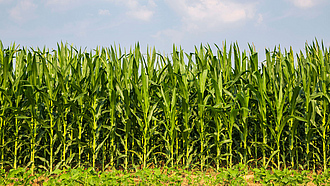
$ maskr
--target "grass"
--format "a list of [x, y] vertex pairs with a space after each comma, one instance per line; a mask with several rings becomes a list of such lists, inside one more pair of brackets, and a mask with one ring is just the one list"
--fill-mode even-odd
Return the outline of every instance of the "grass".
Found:
[[155, 168], [139, 169], [127, 171], [123, 170], [116, 170], [96, 171], [91, 168], [79, 168], [73, 169], [69, 168], [60, 170], [58, 169], [51, 173], [49, 172], [36, 172], [33, 176], [31, 170], [20, 168], [16, 170], [11, 170], [7, 173], [2, 170], [1, 173], [0, 184], [5, 185], [326, 185], [330, 184], [330, 172], [325, 172], [318, 174], [308, 171], [294, 171], [286, 169], [282, 170], [249, 169], [246, 165], [240, 164], [229, 169], [221, 169], [219, 172], [212, 169], [206, 171], [192, 170], [187, 170], [179, 168], [170, 168], [166, 167], [160, 168]]

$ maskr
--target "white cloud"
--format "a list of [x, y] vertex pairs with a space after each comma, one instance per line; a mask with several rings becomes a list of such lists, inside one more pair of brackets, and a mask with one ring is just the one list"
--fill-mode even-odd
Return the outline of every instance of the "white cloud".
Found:
[[290, 0], [296, 7], [303, 8], [310, 8], [314, 6], [320, 2], [320, 0]]
[[139, 19], [145, 21], [147, 21], [151, 19], [154, 13], [154, 12], [146, 8], [142, 8], [140, 9], [135, 9], [127, 12], [127, 15], [131, 16], [131, 17]]
[[91, 25], [93, 25], [93, 20], [91, 19], [84, 19], [79, 21], [73, 22], [72, 22], [65, 24], [63, 28], [59, 29], [58, 31], [60, 35], [67, 34], [73, 35], [73, 36], [81, 39], [86, 38], [91, 31], [92, 27]]
[[226, 25], [254, 18], [255, 16], [255, 3], [237, 3], [232, 1], [226, 0], [165, 0], [176, 12], [182, 16], [182, 20], [186, 26], [188, 30], [195, 29], [212, 29], [222, 27]]
[[33, 3], [33, 0], [21, 0], [23, 1], [19, 1], [17, 5], [9, 11], [10, 17], [11, 17], [15, 20], [19, 22], [23, 22], [34, 18], [35, 17], [36, 17], [35, 13], [34, 13], [37, 7], [37, 5]]
[[107, 16], [111, 15], [109, 11], [110, 10], [103, 9], [99, 9], [98, 14], [101, 15]]
[[167, 43], [170, 41], [172, 43], [180, 43], [182, 40], [184, 36], [184, 33], [180, 31], [172, 29], [167, 29], [165, 30], [159, 31], [154, 35], [151, 36], [154, 38], [162, 42]]
[[47, 7], [51, 8], [51, 10], [57, 12], [61, 12], [66, 11], [81, 3], [79, 0], [46, 0], [45, 2]]
[[0, 0], [0, 3], [9, 3], [13, 1], [14, 0]]
[[131, 16], [131, 17], [145, 21], [147, 21], [151, 19], [154, 14], [153, 8], [156, 6], [155, 2], [152, 0], [148, 0], [148, 3], [144, 5], [141, 5], [140, 2], [142, 1], [134, 0], [129, 0], [124, 2], [126, 2], [126, 6], [130, 9], [129, 10], [127, 13], [127, 15]]
[[145, 21], [149, 21], [155, 13], [153, 9], [156, 7], [156, 2], [155, 4], [154, 0], [108, 0], [108, 1], [117, 3], [123, 5], [128, 9], [126, 13], [128, 16], [133, 18]]
[[263, 15], [262, 14], [258, 14], [257, 23], [257, 24], [261, 24], [263, 21]]

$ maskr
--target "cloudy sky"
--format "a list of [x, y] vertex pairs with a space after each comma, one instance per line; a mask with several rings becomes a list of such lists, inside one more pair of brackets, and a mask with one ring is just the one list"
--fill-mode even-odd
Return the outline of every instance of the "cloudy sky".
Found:
[[247, 43], [254, 44], [257, 50], [263, 53], [265, 48], [272, 48], [279, 44], [283, 47], [292, 46], [295, 52], [303, 49], [306, 41], [310, 43], [316, 38], [324, 41], [325, 46], [330, 46], [330, 0], [324, 0], [92, 0], [0, 0], [0, 39], [6, 47], [14, 42], [22, 46], [35, 47], [46, 47], [51, 48], [55, 47], [57, 42], [63, 41], [78, 47], [93, 49], [97, 46], [109, 46], [116, 43], [127, 49], [139, 41], [143, 49], [149, 46], [155, 46], [157, 51], [161, 52], [170, 53], [173, 43], [183, 48], [185, 52], [193, 51], [195, 45], [216, 43], [220, 46], [225, 39], [229, 43], [237, 41], [241, 48], [247, 48]]

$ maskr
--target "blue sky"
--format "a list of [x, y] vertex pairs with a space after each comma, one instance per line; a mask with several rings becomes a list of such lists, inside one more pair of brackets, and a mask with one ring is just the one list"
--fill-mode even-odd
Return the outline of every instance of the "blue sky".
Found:
[[0, 39], [6, 47], [14, 42], [22, 46], [55, 48], [57, 42], [63, 41], [78, 47], [91, 49], [97, 46], [109, 46], [116, 43], [127, 49], [139, 41], [143, 49], [148, 46], [155, 46], [158, 52], [170, 54], [173, 43], [183, 48], [185, 52], [193, 51], [195, 45], [216, 43], [220, 46], [225, 39], [229, 43], [237, 41], [242, 49], [247, 49], [247, 43], [254, 44], [257, 50], [263, 53], [265, 48], [273, 49], [276, 44], [287, 48], [291, 45], [295, 52], [303, 49], [306, 41], [310, 43], [316, 38], [324, 41], [325, 46], [330, 47], [330, 0], [324, 0], [92, 0], [0, 0]]

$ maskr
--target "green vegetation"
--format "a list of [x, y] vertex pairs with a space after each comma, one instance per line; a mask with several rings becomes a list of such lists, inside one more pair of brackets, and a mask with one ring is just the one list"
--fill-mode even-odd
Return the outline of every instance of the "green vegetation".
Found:
[[[211, 168], [221, 171], [222, 167], [230, 168], [240, 163], [260, 168], [278, 170], [297, 169], [309, 170], [322, 169], [326, 172], [329, 165], [330, 137], [329, 119], [330, 85], [330, 62], [329, 49], [316, 41], [295, 55], [293, 51], [275, 47], [273, 51], [266, 49], [266, 61], [260, 62], [256, 51], [249, 45], [249, 51], [241, 51], [236, 43], [228, 46], [224, 43], [222, 48], [216, 46], [217, 50], [212, 52], [210, 45], [197, 47], [194, 53], [185, 53], [173, 45], [173, 53], [167, 56], [157, 53], [155, 49], [148, 48], [146, 54], [142, 54], [138, 44], [127, 52], [115, 47], [103, 48], [98, 47], [89, 52], [61, 43], [55, 50], [19, 47], [13, 44], [6, 49], [0, 41], [0, 168], [19, 170], [23, 167], [29, 168], [29, 171], [44, 170], [52, 173], [60, 168], [71, 167], [76, 171], [83, 171], [83, 167], [91, 167], [95, 170], [122, 169], [127, 171], [141, 167], [177, 167], [204, 170]], [[260, 177], [265, 173], [260, 171]]]
[[0, 184], [3, 185], [57, 185], [138, 185], [308, 185], [330, 185], [330, 172], [325, 172], [322, 174], [317, 174], [307, 171], [298, 172], [294, 171], [290, 171], [286, 169], [282, 171], [275, 169], [274, 170], [256, 169], [249, 171], [247, 167], [242, 164], [238, 164], [228, 169], [221, 169], [216, 172], [212, 171], [184, 170], [173, 167], [171, 168], [157, 168], [139, 169], [135, 171], [109, 170], [102, 172], [95, 172], [92, 167], [87, 169], [79, 168], [75, 169], [65, 168], [61, 170], [57, 169], [53, 172], [36, 172], [33, 176], [31, 170], [27, 170], [23, 168], [12, 169], [6, 174], [3, 169], [0, 175]]

